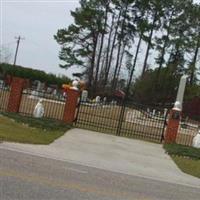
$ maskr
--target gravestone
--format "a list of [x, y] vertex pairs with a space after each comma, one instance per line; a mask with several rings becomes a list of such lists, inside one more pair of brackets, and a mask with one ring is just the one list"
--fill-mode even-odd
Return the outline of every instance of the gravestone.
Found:
[[36, 85], [36, 89], [32, 91], [31, 92], [30, 98], [34, 99], [38, 99], [39, 97], [39, 91], [43, 90], [42, 89], [42, 83], [38, 80], [37, 80], [34, 82], [38, 85]]
[[39, 81], [37, 81], [36, 91], [37, 89], [37, 91], [41, 91], [42, 89], [42, 83]]
[[192, 146], [196, 148], [200, 148], [200, 129], [197, 134], [193, 139], [193, 143]]
[[96, 96], [95, 101], [97, 104], [100, 104], [101, 99], [100, 96]]
[[57, 96], [57, 89], [54, 89], [52, 93], [54, 95], [52, 96]]
[[105, 96], [103, 99], [103, 104], [105, 105], [107, 101], [107, 98]]
[[40, 118], [44, 116], [44, 107], [42, 103], [42, 99], [40, 99], [36, 105], [33, 112], [33, 116], [36, 118]]
[[88, 91], [87, 90], [83, 90], [81, 96], [81, 101], [86, 102], [88, 98]]

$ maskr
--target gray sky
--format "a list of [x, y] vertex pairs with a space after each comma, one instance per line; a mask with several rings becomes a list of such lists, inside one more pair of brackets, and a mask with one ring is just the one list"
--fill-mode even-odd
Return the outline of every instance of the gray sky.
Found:
[[[53, 38], [53, 36], [57, 31], [60, 28], [66, 27], [74, 21], [70, 15], [70, 10], [74, 10], [79, 5], [78, 0], [0, 0], [0, 44], [8, 48], [12, 54], [11, 62], [13, 63], [15, 49], [16, 47], [16, 41], [14, 38], [19, 35], [25, 38], [25, 39], [21, 41], [17, 60], [17, 64], [27, 67], [43, 70], [47, 72], [52, 72], [58, 74], [63, 74], [71, 76], [72, 72], [80, 70], [71, 69], [66, 71], [58, 67], [59, 63], [58, 54], [60, 48], [56, 42]], [[200, 0], [195, 0], [195, 2], [200, 2]]]
[[50, 0], [46, 1], [38, 0], [20, 1], [22, 0], [1, 0], [1, 39], [0, 44], [5, 46], [10, 49], [12, 55], [11, 62], [13, 63], [14, 56], [16, 45], [16, 41], [14, 37], [20, 35], [26, 39], [21, 41], [17, 60], [17, 64], [24, 66], [43, 70], [48, 72], [52, 72], [57, 74], [60, 73], [67, 75], [70, 75], [73, 69], [67, 71], [62, 69], [58, 67], [59, 63], [58, 53], [60, 48], [56, 42], [53, 38], [53, 36], [57, 31], [60, 28], [66, 27], [73, 21], [70, 15], [70, 10], [73, 10], [79, 5], [77, 0]]

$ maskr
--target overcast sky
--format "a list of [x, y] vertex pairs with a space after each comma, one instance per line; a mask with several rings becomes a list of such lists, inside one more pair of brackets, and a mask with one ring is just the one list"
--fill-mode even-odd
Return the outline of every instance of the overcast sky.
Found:
[[[25, 39], [21, 41], [17, 60], [17, 64], [22, 66], [34, 68], [58, 74], [64, 74], [70, 76], [75, 69], [63, 70], [58, 67], [59, 63], [58, 54], [60, 48], [56, 42], [53, 38], [53, 36], [59, 28], [67, 27], [67, 26], [74, 21], [70, 15], [70, 10], [74, 10], [75, 8], [79, 6], [78, 0], [19, 0], [0, 0], [0, 15], [1, 19], [0, 23], [0, 44], [8, 48], [12, 54], [11, 61], [12, 64], [13, 62], [16, 45], [16, 41], [15, 37], [19, 35]], [[196, 2], [200, 2], [200, 0], [196, 0]]]
[[43, 70], [48, 72], [52, 72], [57, 74], [60, 73], [67, 75], [70, 75], [72, 70], [67, 71], [62, 69], [58, 67], [59, 63], [58, 54], [60, 48], [56, 42], [53, 38], [53, 36], [57, 31], [60, 28], [66, 27], [73, 21], [70, 15], [70, 10], [73, 10], [79, 5], [77, 0], [65, 0], [61, 1], [55, 0], [50, 0], [46, 1], [36, 0], [23, 1], [19, 0], [1, 0], [1, 45], [5, 46], [10, 49], [12, 55], [11, 62], [13, 63], [14, 56], [16, 45], [16, 41], [15, 36], [20, 36], [24, 37], [24, 40], [21, 40], [18, 53], [17, 64], [27, 67], [30, 67]]

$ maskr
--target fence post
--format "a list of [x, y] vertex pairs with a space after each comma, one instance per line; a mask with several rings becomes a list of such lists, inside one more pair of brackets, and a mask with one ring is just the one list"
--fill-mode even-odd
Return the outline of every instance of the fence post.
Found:
[[80, 94], [78, 90], [69, 88], [68, 90], [67, 88], [67, 95], [64, 111], [63, 117], [63, 121], [67, 123], [73, 123], [75, 119], [76, 110], [79, 96], [80, 96]]
[[174, 108], [170, 111], [168, 123], [165, 135], [165, 143], [167, 144], [171, 143], [175, 143], [176, 141], [177, 136], [180, 122], [181, 118], [181, 110], [176, 108]]
[[7, 111], [9, 112], [18, 113], [20, 105], [22, 95], [22, 91], [24, 86], [24, 79], [22, 78], [17, 77], [13, 77], [12, 80], [11, 84], [11, 88], [8, 104]]

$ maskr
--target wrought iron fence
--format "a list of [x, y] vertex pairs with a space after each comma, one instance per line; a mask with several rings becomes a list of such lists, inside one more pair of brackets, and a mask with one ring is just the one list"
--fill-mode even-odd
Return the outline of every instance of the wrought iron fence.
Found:
[[45, 91], [39, 91], [31, 89], [24, 89], [22, 95], [21, 103], [20, 104], [19, 113], [29, 116], [33, 116], [33, 114], [35, 107], [40, 99], [41, 100], [44, 107], [44, 117], [47, 118], [59, 120], [62, 120], [65, 106], [66, 98], [61, 94], [55, 94], [49, 93]]
[[85, 102], [80, 102], [78, 108], [76, 123], [77, 126], [80, 127], [94, 130], [96, 131], [105, 132], [117, 135], [128, 137], [139, 138], [159, 142], [163, 139], [164, 130], [165, 126], [165, 122], [167, 114], [167, 109], [158, 108], [135, 104], [131, 102], [112, 102], [108, 103], [102, 102], [97, 103]]
[[10, 94], [10, 86], [6, 86], [4, 82], [1, 82], [0, 85], [0, 111], [5, 111], [7, 110], [8, 102]]

